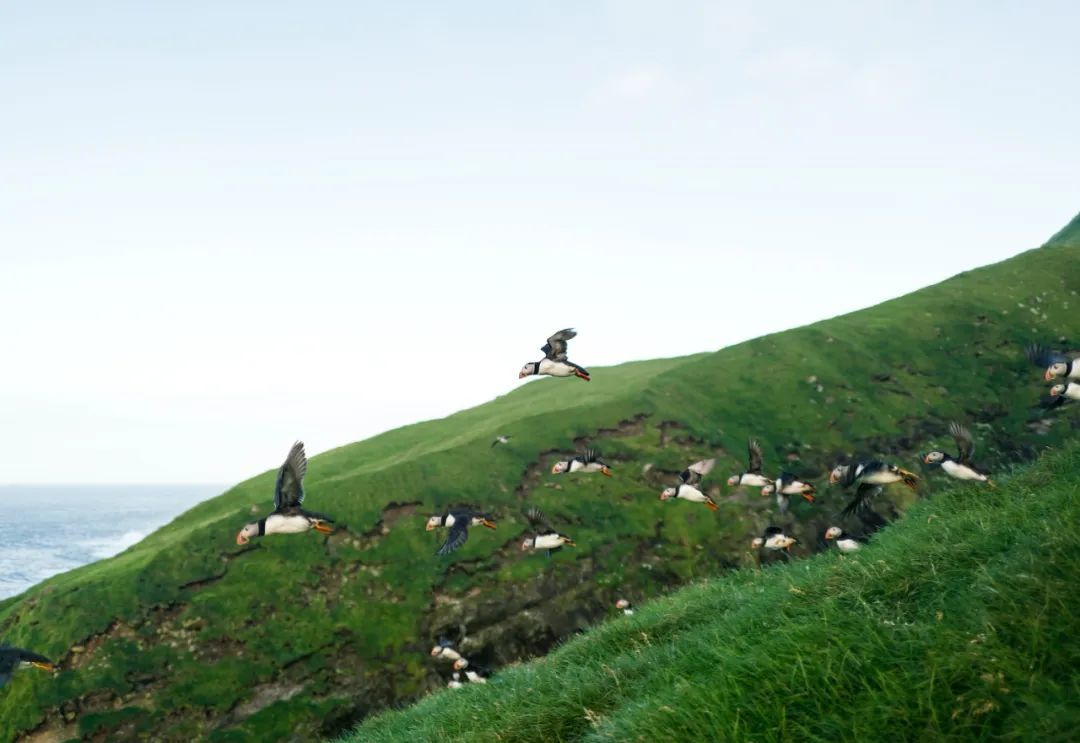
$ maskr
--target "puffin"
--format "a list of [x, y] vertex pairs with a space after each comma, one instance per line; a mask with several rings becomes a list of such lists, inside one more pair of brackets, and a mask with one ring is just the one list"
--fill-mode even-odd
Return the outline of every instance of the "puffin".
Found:
[[511, 437], [510, 435], [500, 435], [493, 441], [490, 448], [494, 448], [501, 444], [508, 444]]
[[451, 689], [458, 689], [463, 687], [464, 683], [460, 679], [460, 673], [456, 671], [453, 672], [451, 680], [448, 682], [447, 687]]
[[274, 498], [275, 510], [267, 517], [245, 525], [236, 538], [237, 545], [246, 545], [252, 537], [274, 534], [287, 534], [302, 533], [314, 529], [321, 533], [328, 534], [333, 532], [332, 519], [325, 515], [301, 509], [305, 496], [303, 481], [308, 466], [303, 442], [297, 441], [291, 448], [285, 461], [279, 469], [275, 485]]
[[775, 492], [777, 504], [781, 513], [786, 513], [790, 495], [799, 495], [812, 504], [815, 499], [816, 488], [811, 484], [802, 482], [792, 474], [787, 472], [782, 472], [775, 482], [762, 488], [761, 495], [767, 496]]
[[616, 609], [621, 610], [624, 615], [628, 616], [632, 616], [635, 612], [629, 600], [620, 597], [615, 604]]
[[453, 667], [456, 673], [464, 670], [467, 680], [472, 683], [486, 683], [487, 679], [482, 673], [481, 669], [471, 665], [470, 661], [464, 658], [461, 658], [455, 662]]
[[865, 540], [845, 534], [839, 527], [832, 526], [828, 528], [824, 536], [825, 540], [834, 542], [839, 550], [844, 553], [858, 551], [862, 546]]
[[576, 336], [576, 331], [568, 327], [555, 333], [547, 339], [547, 343], [540, 349], [546, 356], [539, 361], [526, 363], [519, 373], [519, 379], [535, 375], [544, 375], [558, 377], [576, 376], [586, 381], [591, 381], [589, 371], [567, 359], [567, 342]]
[[601, 452], [594, 448], [587, 448], [583, 454], [570, 459], [556, 462], [551, 469], [551, 474], [573, 473], [577, 472], [592, 473], [599, 472], [608, 477], [614, 476], [611, 469], [601, 458]]
[[987, 475], [978, 471], [973, 464], [972, 459], [975, 449], [971, 432], [967, 427], [953, 421], [948, 428], [957, 446], [958, 456], [954, 458], [943, 451], [930, 451], [924, 458], [924, 463], [928, 465], [940, 465], [943, 471], [951, 477], [961, 480], [973, 480], [986, 483], [993, 488], [994, 484]]
[[521, 551], [527, 551], [546, 550], [548, 556], [565, 546], [576, 547], [576, 543], [567, 536], [559, 533], [553, 529], [547, 519], [541, 511], [534, 507], [530, 507], [525, 515], [535, 533], [532, 537], [528, 537], [521, 543]]
[[1051, 350], [1043, 345], [1033, 344], [1028, 346], [1026, 350], [1029, 360], [1037, 366], [1045, 370], [1044, 375], [1045, 380], [1049, 382], [1056, 378], [1062, 377], [1068, 379], [1080, 379], [1080, 356], [1069, 356]]
[[1080, 401], [1080, 384], [1070, 382], [1066, 384], [1061, 383], [1053, 385], [1050, 389], [1050, 402], [1045, 406], [1051, 408], [1055, 408], [1060, 406], [1071, 400], [1076, 401]]
[[914, 474], [899, 467], [876, 460], [864, 462], [858, 462], [852, 465], [839, 465], [833, 469], [830, 475], [830, 484], [839, 484], [845, 489], [854, 484], [858, 485], [854, 497], [841, 512], [841, 516], [860, 513], [869, 508], [870, 502], [882, 492], [884, 485], [902, 482], [913, 490], [917, 489], [919, 478]]
[[33, 667], [46, 671], [55, 671], [55, 664], [45, 656], [20, 648], [9, 646], [0, 646], [0, 688], [6, 684], [14, 672], [23, 668]]
[[743, 485], [754, 487], [762, 487], [772, 484], [772, 480], [762, 475], [762, 453], [759, 443], [751, 438], [748, 442], [748, 467], [746, 471], [740, 474], [730, 476], [727, 482], [732, 487]]
[[715, 459], [708, 459], [696, 462], [688, 466], [680, 475], [681, 482], [676, 487], [669, 487], [663, 490], [660, 495], [660, 500], [665, 501], [669, 499], [681, 498], [693, 502], [702, 503], [712, 511], [716, 511], [718, 506], [710, 497], [697, 488], [701, 481], [713, 468], [715, 464]]
[[797, 543], [796, 539], [786, 535], [781, 527], [774, 526], [770, 526], [765, 529], [762, 536], [754, 539], [751, 544], [752, 549], [758, 549], [763, 548], [770, 551], [778, 551], [783, 550], [787, 552], [793, 544]]
[[447, 660], [456, 661], [463, 657], [453, 647], [451, 641], [444, 639], [440, 639], [439, 643], [432, 648], [430, 655], [434, 658], [439, 658]]
[[427, 532], [443, 526], [449, 528], [449, 533], [447, 538], [436, 554], [442, 556], [449, 554], [459, 549], [468, 540], [468, 526], [482, 526], [493, 530], [497, 528], [495, 523], [488, 514], [482, 513], [468, 508], [450, 510], [443, 514], [431, 516], [428, 520], [426, 526]]

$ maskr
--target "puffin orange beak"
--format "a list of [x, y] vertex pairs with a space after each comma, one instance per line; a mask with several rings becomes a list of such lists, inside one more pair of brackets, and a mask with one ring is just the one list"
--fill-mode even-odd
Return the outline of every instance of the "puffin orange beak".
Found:
[[557, 466], [553, 466], [551, 470], [551, 474], [559, 474], [559, 470], [558, 470]]
[[237, 545], [246, 545], [250, 540], [241, 532], [236, 536], [236, 541]]
[[427, 523], [425, 529], [426, 527], [426, 531], [430, 531], [434, 530], [435, 526], [430, 523]]
[[923, 459], [925, 465], [926, 464], [930, 464], [929, 455], [925, 455]]
[[1052, 388], [1049, 393], [1051, 397], [1056, 397], [1060, 394], [1057, 389]]
[[1044, 377], [1045, 381], [1051, 381], [1054, 377], [1049, 368], [1045, 371]]
[[839, 479], [836, 475], [831, 473], [829, 479], [829, 483], [832, 485], [837, 483]]
[[55, 665], [51, 663], [43, 662], [31, 662], [31, 665], [42, 670], [51, 672], [55, 670]]
[[524, 378], [528, 375], [524, 374], [526, 373], [522, 371], [523, 372], [519, 372], [519, 379]]
[[496, 523], [489, 520], [485, 519], [481, 521], [481, 525], [487, 528], [494, 530], [497, 528]]

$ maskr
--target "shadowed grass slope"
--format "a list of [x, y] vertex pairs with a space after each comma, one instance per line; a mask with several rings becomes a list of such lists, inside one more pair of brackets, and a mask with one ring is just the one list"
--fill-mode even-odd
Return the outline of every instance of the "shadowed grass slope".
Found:
[[[1023, 357], [1022, 343], [1080, 337], [1080, 219], [1044, 247], [869, 309], [706, 354], [593, 369], [595, 381], [542, 380], [445, 419], [412, 425], [311, 458], [306, 484], [310, 508], [336, 516], [341, 529], [333, 536], [270, 537], [244, 549], [234, 545], [237, 529], [270, 508], [274, 474], [271, 470], [195, 507], [119, 556], [49, 579], [20, 596], [0, 601], [0, 638], [60, 659], [60, 673], [17, 678], [0, 694], [0, 741], [30, 731], [113, 740], [262, 741], [335, 735], [371, 712], [417, 698], [445, 683], [426, 653], [441, 632], [473, 638], [497, 666], [539, 653], [606, 612], [617, 594], [640, 600], [747, 561], [747, 538], [777, 517], [769, 500], [722, 485], [728, 473], [741, 471], [747, 436], [761, 437], [771, 473], [788, 466], [804, 477], [822, 478], [840, 455], [884, 456], [917, 470], [919, 450], [947, 442], [947, 423], [954, 418], [971, 422], [979, 446], [978, 463], [998, 472], [1073, 434], [1079, 417], [1066, 408], [1050, 416], [1032, 406], [1047, 387]], [[473, 504], [495, 513], [500, 529], [475, 535], [452, 559], [436, 559], [437, 537], [423, 530], [426, 515], [456, 504]], [[718, 456], [718, 469], [706, 483], [721, 505], [716, 515], [688, 503], [659, 503], [658, 493], [689, 461]], [[526, 504], [541, 506], [580, 546], [547, 559], [518, 552]], [[827, 491], [816, 506], [798, 502], [781, 522], [810, 545], [845, 499]], [[550, 464], [588, 443], [601, 446], [617, 477], [550, 476]], [[511, 445], [488, 448], [496, 434], [512, 434]], [[284, 440], [267, 465], [276, 465], [292, 442]], [[580, 361], [587, 364], [587, 331], [582, 328]], [[529, 634], [512, 622], [530, 619]], [[528, 644], [510, 643], [527, 633]]]
[[379, 715], [342, 741], [372, 743], [415, 741], [490, 741], [919, 740], [953, 738], [984, 740], [1067, 740], [1080, 722], [1080, 637], [1077, 553], [1080, 539], [1080, 445], [1072, 444], [1003, 482], [1000, 488], [956, 487], [911, 507], [903, 520], [880, 533], [860, 552], [843, 556], [836, 550], [806, 560], [761, 570], [743, 570], [697, 584], [639, 608], [635, 616], [608, 621], [541, 660], [503, 670], [486, 685], [436, 693], [407, 710]]

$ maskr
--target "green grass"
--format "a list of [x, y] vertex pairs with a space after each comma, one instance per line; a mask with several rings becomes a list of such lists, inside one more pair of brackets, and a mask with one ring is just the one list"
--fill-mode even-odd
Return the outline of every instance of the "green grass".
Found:
[[[746, 538], [777, 518], [768, 500], [725, 488], [726, 474], [741, 471], [747, 436], [761, 438], [771, 471], [784, 463], [806, 477], [821, 478], [843, 454], [881, 455], [918, 470], [917, 452], [948, 441], [944, 431], [952, 418], [970, 422], [979, 444], [978, 462], [998, 473], [1076, 435], [1080, 418], [1068, 407], [1050, 416], [1031, 407], [1047, 387], [1023, 357], [1022, 343], [1080, 336], [1080, 217], [1044, 247], [872, 308], [710, 353], [594, 369], [594, 381], [540, 380], [455, 416], [405, 427], [312, 458], [306, 483], [312, 508], [335, 515], [343, 528], [333, 537], [267, 538], [251, 551], [235, 546], [235, 532], [270, 504], [274, 472], [265, 472], [192, 509], [119, 556], [56, 577], [0, 604], [0, 638], [62, 659], [58, 675], [21, 674], [0, 693], [0, 741], [31, 730], [76, 734], [81, 726], [112, 740], [136, 739], [145, 730], [162, 740], [252, 741], [337, 735], [367, 714], [419, 698], [445, 681], [426, 653], [439, 634], [466, 635], [470, 650], [499, 666], [535, 655], [607, 614], [618, 594], [641, 601], [749, 561]], [[423, 531], [425, 516], [454, 503], [489, 508], [499, 520], [499, 531], [476, 534], [452, 560], [435, 558], [436, 536]], [[685, 503], [660, 503], [658, 493], [688, 462], [717, 455], [718, 471], [711, 479], [721, 506], [717, 515]], [[581, 545], [548, 559], [518, 552], [525, 504], [539, 505]], [[617, 477], [554, 477], [546, 473], [553, 459], [584, 444], [583, 437], [602, 448]], [[826, 492], [817, 506], [800, 503], [781, 522], [809, 548], [843, 502], [841, 495]], [[513, 434], [512, 445], [490, 450], [493, 436]], [[927, 492], [940, 487], [941, 475], [928, 472]]]
[[1080, 539], [1080, 445], [1072, 444], [1001, 483], [997, 491], [974, 486], [951, 488], [913, 506], [902, 521], [881, 532], [858, 554], [823, 553], [806, 560], [759, 570], [745, 569], [699, 583], [641, 607], [634, 617], [610, 620], [541, 660], [504, 669], [486, 685], [436, 693], [407, 710], [377, 716], [342, 741], [389, 743], [400, 741], [481, 741], [928, 740], [1068, 740], [1080, 722], [1080, 641], [1077, 637], [1080, 598], [1076, 560]]

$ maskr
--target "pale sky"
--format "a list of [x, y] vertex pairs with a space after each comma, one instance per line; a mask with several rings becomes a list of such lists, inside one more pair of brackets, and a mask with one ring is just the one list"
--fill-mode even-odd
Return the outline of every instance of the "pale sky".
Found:
[[1077, 3], [904, 2], [826, 3], [674, 2], [451, 3], [233, 2], [55, 2], [0, 5], [0, 230], [0, 482], [232, 482], [276, 466], [297, 437], [314, 453], [489, 400], [520, 386], [517, 373], [554, 329], [577, 327], [570, 358], [588, 367], [702, 351], [873, 304], [1040, 244], [1080, 210], [1080, 52]]

